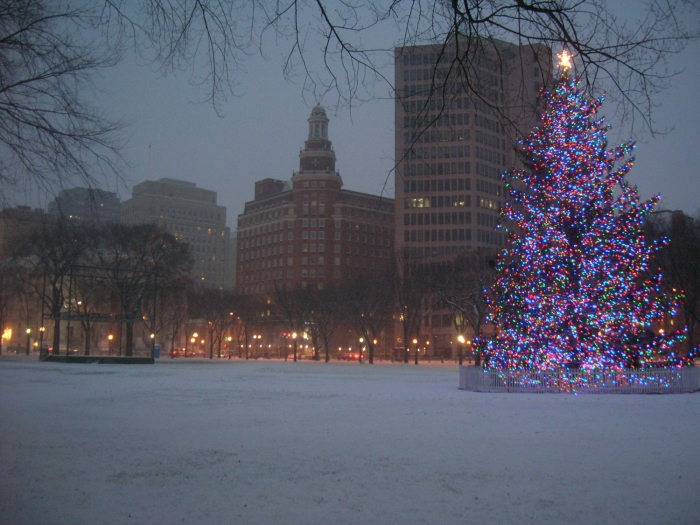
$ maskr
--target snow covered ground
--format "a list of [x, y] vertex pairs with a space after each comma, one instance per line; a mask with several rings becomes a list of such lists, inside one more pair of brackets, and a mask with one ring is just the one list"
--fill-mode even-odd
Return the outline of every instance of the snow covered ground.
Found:
[[600, 396], [483, 394], [458, 391], [456, 366], [254, 361], [250, 362], [162, 361], [153, 366], [52, 364], [3, 357], [0, 361], [0, 524], [30, 524], [417, 524], [700, 524], [700, 463], [697, 448], [700, 431], [700, 394], [653, 396]]

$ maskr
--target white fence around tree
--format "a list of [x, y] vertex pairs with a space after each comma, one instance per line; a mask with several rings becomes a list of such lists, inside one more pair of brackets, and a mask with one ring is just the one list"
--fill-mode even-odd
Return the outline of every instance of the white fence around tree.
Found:
[[489, 369], [473, 366], [460, 366], [459, 389], [482, 392], [534, 393], [589, 393], [612, 394], [653, 394], [694, 392], [700, 390], [700, 367], [634, 369], [612, 370], [574, 370], [566, 369], [544, 370], [507, 370]]

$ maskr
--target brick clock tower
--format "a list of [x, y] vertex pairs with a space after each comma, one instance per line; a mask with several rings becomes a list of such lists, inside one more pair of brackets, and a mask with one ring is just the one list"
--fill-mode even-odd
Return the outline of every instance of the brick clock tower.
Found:
[[323, 107], [315, 106], [308, 120], [309, 126], [308, 137], [305, 143], [305, 147], [300, 153], [300, 172], [321, 172], [325, 171], [335, 174], [335, 163], [336, 159], [331, 142], [328, 138], [328, 126], [329, 120]]

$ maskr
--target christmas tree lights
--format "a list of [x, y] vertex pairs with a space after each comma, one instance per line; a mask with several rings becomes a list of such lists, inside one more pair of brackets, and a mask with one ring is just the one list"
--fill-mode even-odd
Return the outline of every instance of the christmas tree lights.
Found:
[[632, 167], [634, 143], [630, 141], [607, 150], [605, 119], [594, 119], [603, 99], [596, 100], [577, 90], [577, 79], [569, 77], [565, 67], [554, 90], [546, 94], [546, 107], [541, 123], [522, 144], [531, 164], [530, 170], [507, 173], [504, 177], [510, 198], [501, 211], [508, 234], [508, 242], [497, 263], [498, 277], [490, 298], [491, 307], [490, 322], [498, 327], [497, 336], [478, 342], [491, 367], [502, 369], [554, 369], [567, 366], [588, 369], [616, 369], [647, 366], [663, 357], [665, 363], [682, 364], [673, 351], [673, 345], [685, 337], [684, 329], [667, 332], [651, 329], [665, 316], [675, 315], [678, 297], [665, 297], [660, 288], [661, 275], [650, 275], [648, 264], [656, 246], [645, 242], [642, 224], [657, 202], [658, 197], [640, 203], [637, 191], [624, 179]]

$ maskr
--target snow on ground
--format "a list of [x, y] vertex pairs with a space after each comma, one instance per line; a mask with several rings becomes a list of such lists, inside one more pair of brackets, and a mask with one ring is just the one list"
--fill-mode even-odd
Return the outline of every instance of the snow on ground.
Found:
[[153, 366], [42, 363], [3, 357], [0, 361], [0, 524], [49, 524], [443, 524], [696, 524], [700, 522], [700, 472], [696, 449], [700, 426], [700, 395], [542, 395], [484, 394], [459, 391], [457, 366], [259, 361], [161, 361]]

